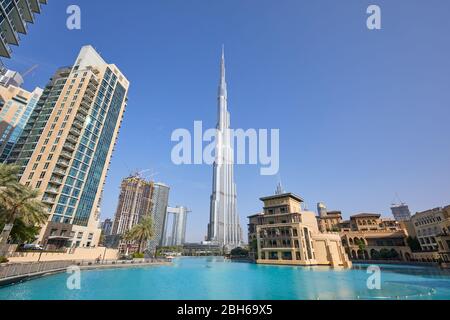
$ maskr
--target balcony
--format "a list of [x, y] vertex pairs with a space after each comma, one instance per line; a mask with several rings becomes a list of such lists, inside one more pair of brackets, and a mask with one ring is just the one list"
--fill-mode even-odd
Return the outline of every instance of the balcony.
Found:
[[78, 137], [81, 135], [81, 130], [79, 130], [79, 129], [75, 127], [71, 127], [70, 131], [69, 132], [75, 136]]
[[74, 120], [73, 125], [74, 126], [77, 128], [81, 130], [83, 128], [84, 124], [84, 123], [78, 120]]
[[6, 57], [9, 58], [11, 57], [12, 51], [8, 43], [5, 35], [3, 31], [0, 31], [0, 56]]
[[67, 159], [71, 159], [72, 157], [73, 152], [72, 154], [72, 152], [68, 152], [63, 150], [60, 155], [60, 156], [65, 158]]
[[64, 180], [58, 177], [53, 175], [50, 180], [50, 182], [58, 185], [61, 185], [63, 181]]
[[87, 116], [89, 111], [89, 105], [85, 102], [81, 101], [83, 102], [80, 105], [80, 109], [79, 107], [78, 112], [84, 116]]
[[17, 4], [21, 9], [23, 11], [21, 11], [23, 19], [28, 23], [34, 23], [34, 16], [32, 11], [28, 0], [18, 0]]
[[70, 133], [67, 137], [67, 141], [72, 142], [70, 143], [76, 144], [78, 141], [78, 137], [71, 134]]
[[24, 13], [23, 12], [22, 8], [18, 5], [17, 1], [13, 1], [14, 5], [9, 15], [14, 26], [19, 33], [26, 34], [27, 32], [27, 28], [25, 20], [23, 18]]
[[57, 188], [49, 186], [46, 190], [45, 192], [47, 193], [54, 194], [59, 194], [59, 188]]
[[94, 99], [95, 95], [95, 91], [93, 90], [88, 86], [85, 92], [85, 93], [84, 97], [88, 97], [91, 101]]
[[50, 197], [46, 195], [48, 194], [44, 194], [43, 199], [42, 197], [42, 202], [49, 204], [53, 204], [52, 205], [56, 203], [56, 197]]
[[66, 170], [62, 168], [56, 167], [53, 172], [55, 175], [59, 175], [64, 176], [66, 174]]
[[65, 144], [64, 142], [63, 149], [64, 149], [68, 150], [72, 152], [75, 151], [76, 145], [76, 144], [71, 143], [67, 142]]
[[57, 165], [58, 165], [62, 167], [67, 168], [69, 166], [70, 162], [71, 161], [68, 161], [62, 158], [61, 158], [57, 161]]

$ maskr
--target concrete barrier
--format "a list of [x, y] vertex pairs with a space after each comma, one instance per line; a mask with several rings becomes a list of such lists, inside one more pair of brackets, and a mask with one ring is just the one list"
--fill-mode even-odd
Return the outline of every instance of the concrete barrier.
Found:
[[114, 260], [118, 258], [118, 250], [102, 247], [97, 247], [93, 248], [77, 248], [72, 250], [68, 250], [68, 252], [31, 252], [16, 252], [11, 254], [8, 258], [9, 262], [14, 263], [34, 262], [43, 261], [64, 261], [68, 260], [72, 261], [89, 260], [93, 261], [97, 259], [106, 260]]

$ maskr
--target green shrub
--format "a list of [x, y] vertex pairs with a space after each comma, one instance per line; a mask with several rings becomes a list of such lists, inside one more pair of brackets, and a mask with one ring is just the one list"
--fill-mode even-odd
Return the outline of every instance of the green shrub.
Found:
[[10, 261], [6, 258], [7, 257], [2, 256], [0, 256], [0, 263], [6, 263]]
[[144, 254], [142, 253], [133, 253], [133, 258], [136, 259], [140, 259], [144, 258]]

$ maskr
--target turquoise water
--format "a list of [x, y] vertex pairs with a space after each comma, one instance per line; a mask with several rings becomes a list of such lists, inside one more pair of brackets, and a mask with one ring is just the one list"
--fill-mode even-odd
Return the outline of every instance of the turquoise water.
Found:
[[342, 270], [325, 267], [307, 267], [273, 266], [228, 262], [220, 258], [176, 258], [172, 266], [137, 267], [124, 269], [92, 270], [81, 272], [81, 290], [68, 290], [66, 284], [69, 274], [64, 273], [41, 278], [6, 287], [0, 288], [0, 300], [11, 299], [134, 299], [184, 299], [195, 300], [218, 299], [289, 299], [425, 299], [450, 299], [450, 273], [435, 268], [387, 265], [381, 265], [381, 290], [368, 290], [366, 284], [369, 276], [366, 265], [358, 265], [350, 270]]

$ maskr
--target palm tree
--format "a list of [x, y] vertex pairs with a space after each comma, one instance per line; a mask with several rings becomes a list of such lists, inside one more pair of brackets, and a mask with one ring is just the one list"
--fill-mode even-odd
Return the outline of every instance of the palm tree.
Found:
[[143, 249], [143, 244], [153, 238], [155, 234], [154, 229], [153, 220], [150, 215], [145, 215], [139, 223], [130, 229], [124, 236], [124, 240], [131, 241], [137, 241], [139, 245], [138, 250], [139, 253], [142, 253]]
[[17, 178], [18, 168], [14, 166], [1, 164], [0, 167], [0, 220], [4, 222], [4, 226], [0, 236], [0, 255], [4, 254], [3, 250], [6, 248], [6, 245], [15, 221], [19, 218], [25, 225], [32, 226], [40, 225], [47, 221], [48, 215], [44, 204], [38, 200], [40, 194], [38, 190], [32, 189], [19, 183]]

